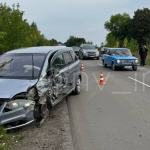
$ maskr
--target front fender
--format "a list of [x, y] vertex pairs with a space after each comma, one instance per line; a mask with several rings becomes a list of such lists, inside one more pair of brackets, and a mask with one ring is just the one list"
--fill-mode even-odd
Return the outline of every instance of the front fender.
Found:
[[113, 64], [117, 65], [117, 59], [116, 58], [112, 58], [111, 63], [115, 63]]

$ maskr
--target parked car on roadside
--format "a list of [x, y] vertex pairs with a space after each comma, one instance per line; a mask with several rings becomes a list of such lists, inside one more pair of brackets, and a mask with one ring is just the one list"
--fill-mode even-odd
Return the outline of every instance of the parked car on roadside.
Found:
[[100, 51], [99, 52], [100, 55], [99, 55], [101, 58], [102, 54], [106, 54], [108, 47], [102, 47]]
[[73, 49], [77, 56], [79, 56], [79, 51], [80, 47], [76, 46], [72, 46]]
[[120, 67], [123, 68], [127, 66], [131, 66], [133, 70], [137, 70], [137, 66], [139, 65], [139, 61], [138, 58], [134, 57], [129, 49], [125, 48], [108, 48], [107, 51], [107, 53], [102, 55], [102, 63], [104, 67], [107, 67], [107, 65], [111, 66], [112, 70], [116, 70], [118, 68], [116, 67]]
[[81, 59], [96, 58], [98, 61], [99, 59], [99, 53], [98, 49], [96, 49], [94, 45], [90, 44], [83, 44], [80, 46], [79, 55], [80, 60]]
[[80, 94], [81, 88], [81, 64], [74, 52], [72, 48], [55, 46], [34, 47], [15, 50], [8, 52], [4, 54], [0, 57], [0, 125], [5, 127], [7, 130], [25, 126], [35, 121], [39, 122], [43, 121], [46, 117], [48, 113], [50, 108], [53, 107], [62, 100], [69, 94], [73, 92], [76, 94]]

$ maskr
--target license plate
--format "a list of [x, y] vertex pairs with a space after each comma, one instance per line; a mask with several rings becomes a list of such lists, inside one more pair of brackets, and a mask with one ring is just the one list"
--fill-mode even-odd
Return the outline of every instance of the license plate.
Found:
[[125, 68], [131, 68], [131, 66], [125, 66]]

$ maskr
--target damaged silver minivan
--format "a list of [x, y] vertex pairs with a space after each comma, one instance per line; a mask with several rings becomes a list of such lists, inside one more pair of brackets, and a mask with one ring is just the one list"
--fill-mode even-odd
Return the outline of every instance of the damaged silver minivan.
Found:
[[34, 47], [21, 49], [10, 51], [0, 56], [0, 125], [5, 127], [7, 130], [25, 126], [33, 122], [40, 122], [45, 119], [49, 111], [49, 109], [53, 107], [62, 100], [68, 95], [73, 92], [76, 94], [80, 94], [81, 88], [81, 82], [82, 78], [81, 73], [81, 64], [77, 57], [72, 49], [68, 47], [54, 46], [43, 46], [41, 47]]

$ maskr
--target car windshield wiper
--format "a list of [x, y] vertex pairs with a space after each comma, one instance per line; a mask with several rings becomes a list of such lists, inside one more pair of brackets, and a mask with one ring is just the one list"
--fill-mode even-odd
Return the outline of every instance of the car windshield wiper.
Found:
[[8, 61], [0, 64], [0, 68], [4, 67], [4, 66], [9, 63], [14, 59], [12, 59]]

